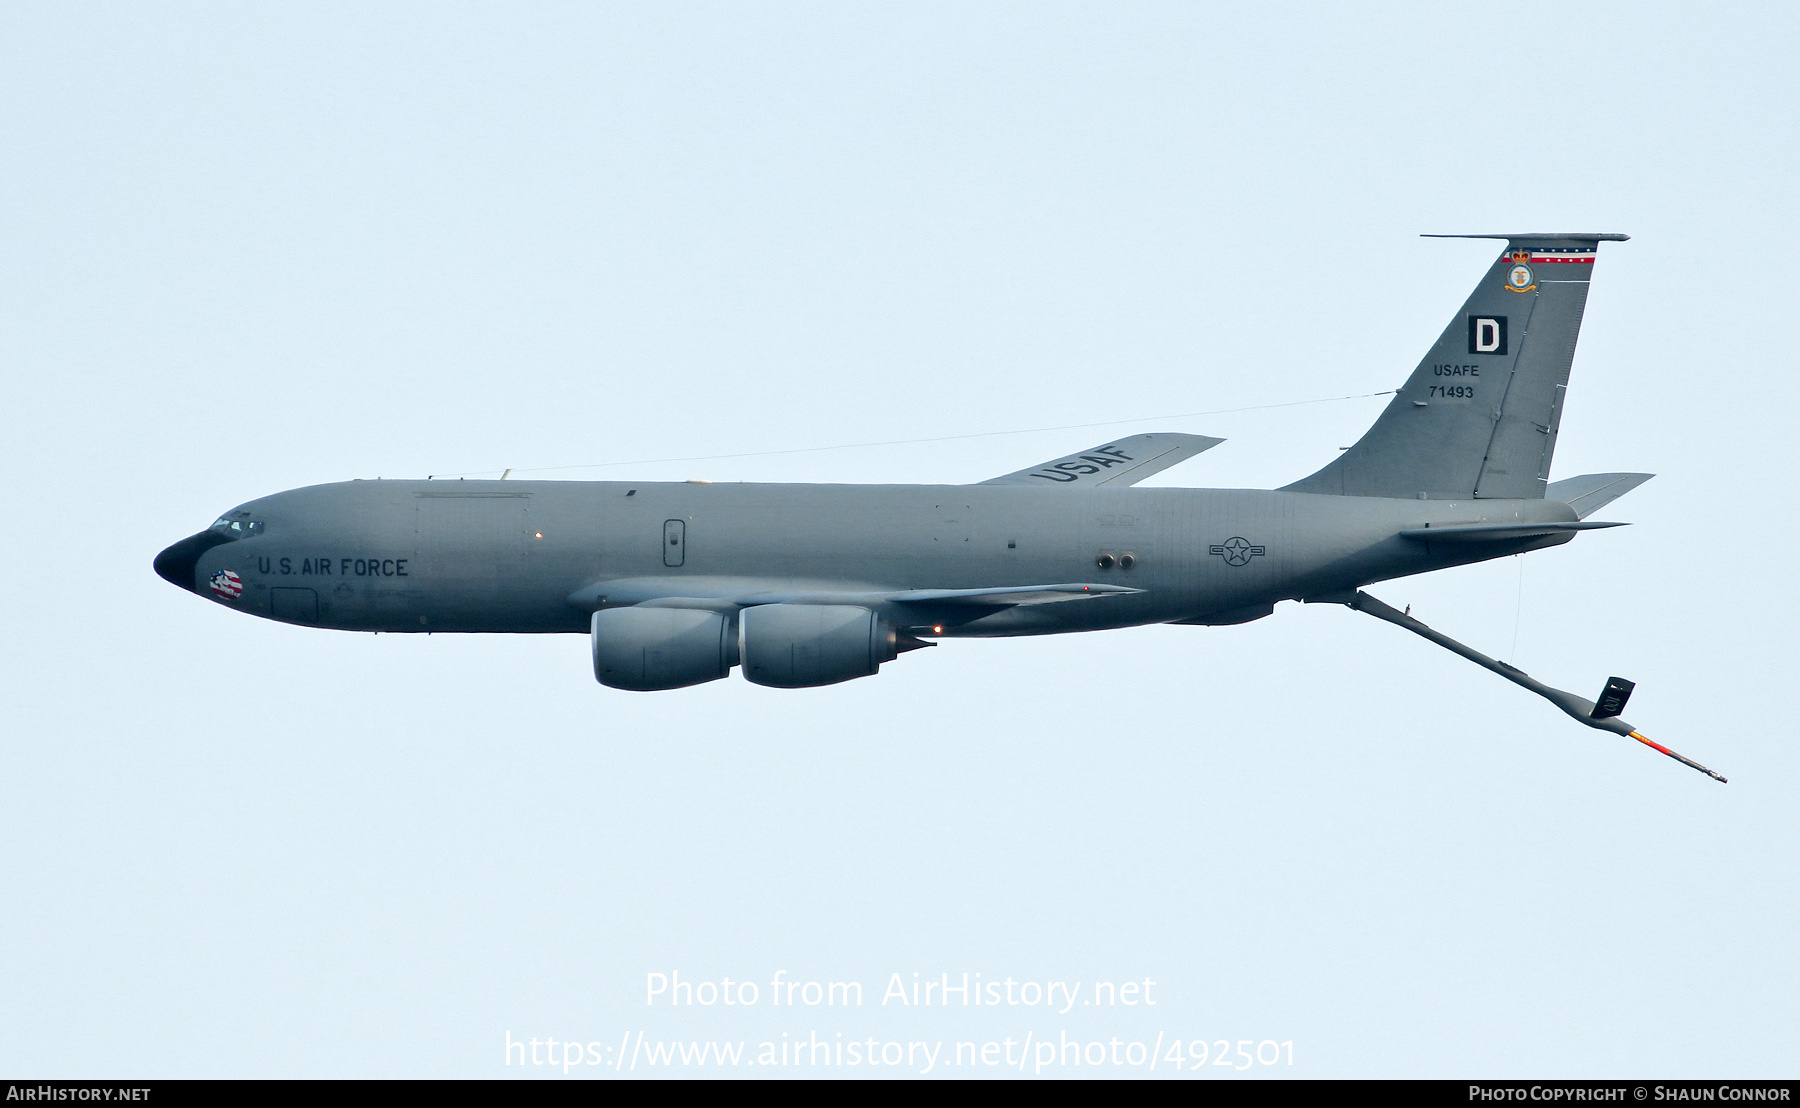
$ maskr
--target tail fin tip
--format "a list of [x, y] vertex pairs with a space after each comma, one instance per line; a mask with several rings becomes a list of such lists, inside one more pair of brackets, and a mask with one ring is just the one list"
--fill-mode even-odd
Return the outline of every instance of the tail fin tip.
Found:
[[1630, 236], [1622, 233], [1594, 233], [1588, 232], [1558, 233], [1532, 232], [1527, 233], [1423, 234], [1419, 237], [1434, 238], [1484, 239], [1504, 240], [1527, 245], [1538, 244], [1548, 245], [1562, 240], [1582, 242], [1615, 241], [1620, 242], [1629, 241]]

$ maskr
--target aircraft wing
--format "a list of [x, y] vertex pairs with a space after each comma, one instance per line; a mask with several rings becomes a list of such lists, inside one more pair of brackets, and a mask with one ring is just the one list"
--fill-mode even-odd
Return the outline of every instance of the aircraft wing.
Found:
[[1062, 584], [955, 590], [913, 590], [888, 594], [883, 598], [890, 603], [935, 605], [944, 603], [989, 606], [1029, 605], [1137, 593], [1144, 590], [1115, 585], [1070, 583]]
[[993, 609], [1134, 594], [1144, 590], [1117, 585], [1094, 583], [1067, 583], [964, 589], [885, 589], [839, 582], [796, 582], [724, 577], [618, 579], [595, 583], [569, 594], [567, 602], [585, 609], [620, 606], [676, 607], [726, 611], [773, 603], [836, 604], [878, 607], [897, 605], [913, 610]]
[[1178, 433], [1146, 433], [1132, 436], [979, 483], [986, 485], [1062, 485], [1072, 487], [1129, 486], [1225, 441], [1220, 438]]

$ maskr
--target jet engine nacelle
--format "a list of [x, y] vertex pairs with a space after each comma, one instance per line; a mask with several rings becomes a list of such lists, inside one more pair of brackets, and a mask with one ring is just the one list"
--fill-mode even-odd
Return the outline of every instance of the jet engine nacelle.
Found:
[[745, 678], [757, 684], [786, 688], [821, 686], [875, 674], [880, 665], [895, 658], [900, 651], [927, 644], [901, 633], [867, 608], [837, 605], [771, 604], [745, 608], [739, 615], [739, 650]]
[[724, 678], [735, 661], [736, 645], [730, 620], [720, 613], [693, 609], [628, 607], [595, 611], [591, 621], [591, 638], [595, 677], [602, 685], [632, 691], [657, 691], [683, 687]]

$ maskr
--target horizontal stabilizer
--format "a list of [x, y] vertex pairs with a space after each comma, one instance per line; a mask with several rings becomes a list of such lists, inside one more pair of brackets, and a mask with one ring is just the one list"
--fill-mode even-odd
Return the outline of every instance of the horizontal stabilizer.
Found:
[[887, 594], [883, 599], [893, 603], [910, 604], [936, 604], [955, 603], [998, 606], [1028, 605], [1138, 593], [1144, 590], [1115, 585], [1070, 583], [1061, 584], [957, 590], [916, 590]]
[[1068, 487], [1129, 486], [1223, 442], [1221, 438], [1178, 433], [1147, 433], [1133, 436], [979, 483], [986, 485], [1060, 485]]
[[1545, 499], [1568, 504], [1582, 520], [1652, 478], [1653, 474], [1631, 473], [1604, 473], [1581, 475], [1552, 483], [1546, 488]]
[[1398, 532], [1401, 537], [1420, 541], [1470, 543], [1510, 541], [1579, 531], [1618, 527], [1627, 524], [1615, 522], [1545, 522], [1547, 523], [1457, 525], [1411, 529]]

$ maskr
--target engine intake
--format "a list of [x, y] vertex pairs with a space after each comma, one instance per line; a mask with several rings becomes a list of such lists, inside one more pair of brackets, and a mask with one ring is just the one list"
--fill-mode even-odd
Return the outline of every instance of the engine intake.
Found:
[[724, 678], [735, 661], [736, 641], [732, 636], [730, 619], [717, 612], [690, 609], [629, 607], [595, 611], [590, 624], [595, 677], [602, 685], [630, 691], [657, 691], [683, 687]]

